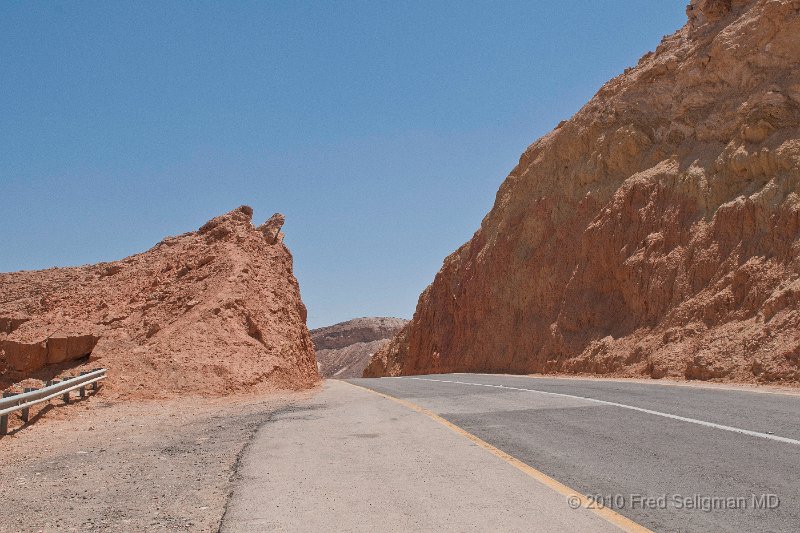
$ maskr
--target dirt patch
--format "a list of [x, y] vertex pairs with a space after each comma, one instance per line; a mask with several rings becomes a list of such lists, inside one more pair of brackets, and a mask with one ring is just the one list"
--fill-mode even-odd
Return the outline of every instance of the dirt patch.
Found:
[[45, 421], [0, 439], [3, 467], [0, 473], [0, 496], [7, 511], [0, 514], [0, 532], [55, 531], [189, 531], [194, 532], [217, 531], [229, 496], [237, 458], [255, 431], [277, 411], [300, 399], [306, 398], [313, 392], [300, 392], [279, 396], [275, 395], [233, 400], [195, 398], [191, 399], [116, 403], [99, 395], [67, 407], [51, 408], [44, 413]]

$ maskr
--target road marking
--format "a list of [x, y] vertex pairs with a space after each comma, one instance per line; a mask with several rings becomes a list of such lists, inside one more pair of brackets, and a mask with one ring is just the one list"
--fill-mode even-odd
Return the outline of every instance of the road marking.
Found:
[[567, 498], [578, 498], [580, 502], [580, 508], [590, 511], [624, 531], [632, 533], [653, 533], [652, 531], [624, 516], [606, 507], [598, 508], [597, 503], [589, 500], [586, 496], [574, 490], [505, 452], [495, 447], [431, 411], [414, 403], [347, 381], [342, 381], [348, 384], [385, 398], [426, 416], [476, 444], [524, 473], [533, 479]]
[[796, 397], [800, 397], [800, 390], [794, 389], [782, 389], [775, 385], [743, 384], [738, 386], [734, 384], [722, 384], [695, 380], [686, 382], [673, 381], [666, 378], [659, 379], [627, 378], [612, 378], [596, 376], [552, 374], [515, 374], [493, 373], [465, 373], [452, 373], [452, 375], [478, 375], [492, 377], [499, 376], [517, 378], [587, 382], [593, 383], [604, 382], [628, 384], [632, 383], [660, 387], [679, 387], [697, 390], [718, 390], [743, 393], [763, 394]]
[[566, 398], [582, 400], [599, 404], [627, 409], [644, 413], [727, 431], [794, 445], [800, 445], [800, 440], [729, 426], [701, 420], [643, 408], [615, 402], [606, 401], [588, 397], [531, 389], [492, 384], [487, 384], [428, 378], [410, 377], [404, 377], [396, 379], [411, 379], [425, 381], [498, 388], [510, 390], [530, 392]]

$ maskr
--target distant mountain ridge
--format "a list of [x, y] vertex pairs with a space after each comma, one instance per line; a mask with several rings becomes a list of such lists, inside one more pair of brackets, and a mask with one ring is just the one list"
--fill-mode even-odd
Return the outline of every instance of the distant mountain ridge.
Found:
[[326, 377], [360, 377], [373, 354], [387, 343], [389, 339], [408, 322], [404, 319], [389, 317], [363, 317], [329, 326], [311, 330], [311, 337], [315, 346], [318, 365], [320, 374]]

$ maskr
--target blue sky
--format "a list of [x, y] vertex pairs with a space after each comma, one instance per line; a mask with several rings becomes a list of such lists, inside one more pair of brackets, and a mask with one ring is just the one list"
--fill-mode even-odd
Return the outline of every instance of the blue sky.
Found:
[[0, 242], [0, 272], [83, 264], [117, 259], [147, 249], [166, 236], [193, 230], [210, 218], [246, 203], [254, 207], [256, 224], [278, 210], [287, 216], [285, 230], [312, 328], [363, 315], [412, 316], [418, 296], [438, 270], [444, 257], [469, 239], [492, 204], [498, 186], [530, 143], [578, 110], [606, 80], [621, 72], [684, 23], [685, 0], [528, 1], [470, 2], [4, 2], [0, 3], [0, 203], [3, 215]]

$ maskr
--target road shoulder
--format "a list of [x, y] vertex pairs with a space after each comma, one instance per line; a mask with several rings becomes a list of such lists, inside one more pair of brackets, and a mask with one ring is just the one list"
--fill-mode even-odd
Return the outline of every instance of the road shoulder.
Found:
[[123, 532], [136, 531], [174, 531], [217, 532], [231, 490], [236, 461], [243, 448], [260, 426], [276, 411], [293, 401], [310, 397], [310, 392], [232, 399], [211, 399], [195, 398], [134, 402], [109, 402], [98, 396], [71, 406], [52, 410], [43, 419], [0, 440], [0, 454], [3, 464], [0, 474], [0, 498], [9, 512], [0, 513], [0, 532], [41, 531]]
[[269, 530], [295, 531], [324, 530], [349, 531], [393, 531], [426, 530], [473, 531], [493, 530], [516, 531], [617, 531], [613, 525], [584, 509], [571, 511], [564, 496], [538, 482], [500, 458], [437, 422], [390, 400], [342, 382], [328, 380], [320, 394], [282, 410], [263, 425], [243, 454], [234, 491], [221, 527], [222, 532]]

